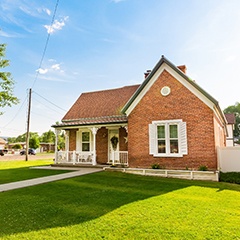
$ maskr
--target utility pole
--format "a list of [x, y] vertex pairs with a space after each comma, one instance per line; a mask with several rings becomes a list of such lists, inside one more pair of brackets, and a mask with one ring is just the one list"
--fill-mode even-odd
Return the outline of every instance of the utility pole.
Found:
[[24, 160], [28, 161], [28, 157], [29, 143], [29, 134], [30, 124], [30, 120], [31, 104], [31, 98], [32, 90], [30, 87], [29, 92], [29, 99], [28, 103], [29, 101], [28, 108], [27, 121], [27, 125], [26, 140], [26, 159]]

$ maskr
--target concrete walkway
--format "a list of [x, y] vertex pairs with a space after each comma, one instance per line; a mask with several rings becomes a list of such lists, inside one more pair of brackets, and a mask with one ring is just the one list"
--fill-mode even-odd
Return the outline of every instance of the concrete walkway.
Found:
[[101, 168], [81, 168], [77, 169], [69, 168], [46, 167], [35, 167], [38, 168], [45, 169], [68, 170], [72, 170], [72, 172], [59, 174], [55, 175], [38, 178], [26, 180], [15, 182], [3, 184], [0, 185], [0, 192], [8, 191], [10, 190], [27, 187], [41, 184], [51, 182], [79, 176], [93, 173], [103, 171], [103, 169]]

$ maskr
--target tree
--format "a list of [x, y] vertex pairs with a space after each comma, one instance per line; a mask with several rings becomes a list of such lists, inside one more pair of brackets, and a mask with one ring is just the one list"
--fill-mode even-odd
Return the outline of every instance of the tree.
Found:
[[[13, 95], [14, 82], [11, 76], [11, 73], [9, 72], [1, 72], [0, 70], [0, 107], [2, 108], [6, 106], [12, 106], [12, 104], [16, 104], [19, 102], [18, 98]], [[9, 60], [3, 59], [5, 58], [6, 44], [0, 44], [0, 69], [4, 68], [9, 66]], [[0, 112], [0, 114], [3, 114], [3, 112]]]
[[[15, 140], [15, 142], [26, 142], [26, 133], [23, 134], [18, 136]], [[31, 132], [29, 133], [30, 139], [34, 137], [38, 138], [39, 140], [39, 136], [37, 132]]]
[[17, 144], [19, 143], [15, 144], [12, 148], [13, 149], [22, 149], [22, 148], [21, 144]]
[[16, 143], [16, 137], [10, 137], [7, 139], [8, 143]]
[[40, 145], [39, 137], [36, 136], [32, 136], [29, 140], [29, 147], [35, 149], [37, 149]]
[[60, 135], [59, 133], [58, 140], [58, 150], [63, 149], [65, 149], [65, 135], [63, 131]]
[[47, 131], [49, 132], [45, 132], [41, 135], [40, 140], [41, 138], [41, 142], [48, 143], [55, 143], [55, 133], [51, 130]]
[[235, 105], [230, 106], [225, 109], [224, 112], [225, 113], [234, 113], [235, 115], [236, 121], [235, 125], [234, 136], [240, 136], [240, 103], [238, 102], [236, 102]]

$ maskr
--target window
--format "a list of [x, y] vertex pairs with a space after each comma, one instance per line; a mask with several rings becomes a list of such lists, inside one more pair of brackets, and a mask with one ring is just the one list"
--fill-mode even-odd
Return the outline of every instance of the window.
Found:
[[170, 157], [181, 157], [185, 154], [187, 154], [187, 142], [186, 127], [186, 123], [181, 120], [169, 120], [167, 121], [155, 121], [151, 124], [149, 126], [149, 137], [150, 143], [149, 147], [150, 151], [150, 154], [161, 157], [161, 156]]
[[90, 151], [90, 132], [82, 132], [82, 151]]

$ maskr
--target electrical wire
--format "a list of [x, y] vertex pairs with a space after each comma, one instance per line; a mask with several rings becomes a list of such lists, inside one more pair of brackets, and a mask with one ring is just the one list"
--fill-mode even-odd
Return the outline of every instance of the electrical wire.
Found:
[[27, 100], [27, 96], [26, 96], [22, 104], [19, 109], [15, 115], [7, 124], [2, 127], [2, 128], [6, 128], [8, 125], [14, 121], [22, 109], [24, 104], [25, 104], [26, 100]]
[[68, 111], [64, 109], [55, 104], [49, 100], [37, 93], [38, 92], [33, 91], [33, 93], [37, 95], [49, 103], [61, 110], [65, 112], [66, 112]]
[[[45, 104], [41, 102], [35, 98], [34, 97], [34, 101], [35, 101], [39, 103], [49, 109], [59, 114], [63, 114], [59, 112]], [[56, 105], [52, 103], [54, 106]], [[46, 99], [45, 98], [45, 100], [46, 100]], [[51, 102], [50, 101], [50, 103], [51, 103]], [[61, 108], [61, 110], [62, 110], [62, 109]]]
[[[37, 73], [36, 71], [35, 79], [33, 83], [32, 88], [33, 88], [38, 78], [39, 74], [39, 70], [42, 66], [43, 61], [47, 50], [47, 48], [49, 41], [51, 33], [51, 31], [48, 31], [48, 33], [46, 41], [42, 55], [38, 69]], [[50, 30], [51, 30], [55, 19], [57, 8], [58, 8], [59, 0], [57, 0], [54, 11], [52, 19], [50, 26]]]

